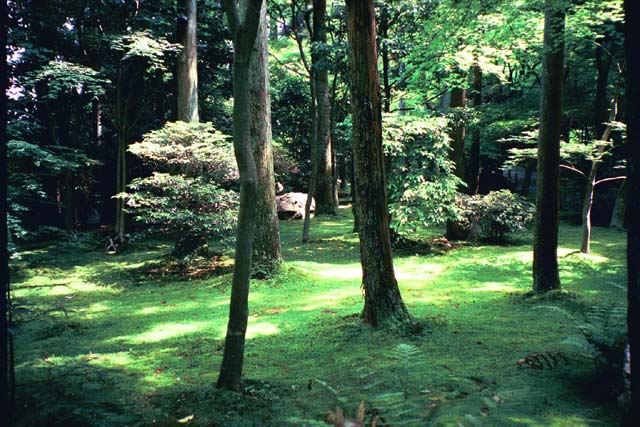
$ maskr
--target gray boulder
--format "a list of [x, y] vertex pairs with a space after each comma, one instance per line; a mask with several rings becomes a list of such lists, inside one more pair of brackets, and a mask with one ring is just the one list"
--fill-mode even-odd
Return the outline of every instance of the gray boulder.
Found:
[[[305, 205], [307, 197], [306, 193], [295, 192], [285, 193], [285, 194], [276, 196], [276, 200], [278, 216], [279, 219], [303, 219], [304, 217]], [[312, 199], [310, 211], [312, 215], [315, 210], [315, 200]]]

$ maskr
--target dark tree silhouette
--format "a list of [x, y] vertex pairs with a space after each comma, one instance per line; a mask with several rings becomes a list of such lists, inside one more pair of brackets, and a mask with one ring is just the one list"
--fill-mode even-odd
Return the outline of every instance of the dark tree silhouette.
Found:
[[627, 171], [628, 205], [627, 209], [628, 235], [627, 257], [628, 269], [628, 332], [631, 355], [631, 404], [630, 425], [640, 419], [640, 369], [634, 361], [633, 356], [637, 362], [640, 352], [640, 221], [636, 218], [640, 208], [640, 86], [637, 81], [640, 74], [640, 41], [637, 36], [640, 23], [638, 19], [640, 4], [637, 0], [625, 0], [624, 4], [625, 12], [625, 37], [627, 110], [626, 115], [628, 160]]

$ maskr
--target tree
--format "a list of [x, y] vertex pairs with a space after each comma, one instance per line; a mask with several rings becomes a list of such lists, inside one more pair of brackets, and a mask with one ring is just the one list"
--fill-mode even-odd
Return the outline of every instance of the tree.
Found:
[[5, 418], [10, 424], [12, 415], [9, 392], [9, 359], [8, 302], [8, 295], [10, 283], [9, 270], [8, 237], [9, 233], [7, 220], [8, 198], [7, 136], [7, 90], [9, 86], [8, 66], [6, 60], [7, 32], [7, 18], [8, 12], [7, 3], [3, 1], [0, 5], [1, 26], [0, 31], [0, 45], [2, 49], [3, 57], [0, 63], [0, 411], [6, 414]]
[[223, 244], [232, 239], [237, 213], [237, 193], [228, 189], [238, 177], [231, 145], [226, 136], [214, 129], [210, 123], [188, 123], [180, 121], [167, 123], [164, 127], [144, 135], [142, 141], [131, 145], [128, 150], [153, 170], [153, 174], [148, 177], [134, 179], [128, 186], [130, 192], [122, 194], [126, 205], [126, 212], [134, 215], [135, 220], [146, 225], [145, 231], [160, 232], [175, 239], [172, 256], [187, 264], [194, 255], [208, 255], [208, 241], [213, 237]]
[[182, 48], [177, 60], [177, 71], [176, 75], [177, 83], [177, 116], [178, 120], [188, 122], [199, 122], [198, 105], [198, 84], [197, 61], [197, 11], [196, 0], [178, 0], [178, 41]]
[[316, 153], [317, 177], [315, 190], [313, 194], [316, 202], [316, 214], [334, 214], [336, 206], [334, 205], [333, 186], [332, 148], [331, 133], [331, 106], [329, 94], [328, 72], [329, 60], [327, 41], [327, 23], [326, 0], [313, 0], [312, 58], [313, 78], [315, 89], [317, 112]]
[[380, 90], [377, 61], [375, 18], [373, 0], [346, 0], [347, 12], [347, 25], [349, 44], [349, 63], [351, 87], [353, 156], [355, 163], [355, 176], [359, 222], [359, 233], [361, 260], [365, 303], [363, 313], [364, 322], [373, 326], [389, 324], [407, 324], [413, 321], [404, 304], [395, 277], [391, 249], [388, 213], [383, 162], [382, 139], [382, 122]]
[[258, 31], [252, 54], [250, 75], [251, 119], [251, 138], [258, 176], [256, 208], [256, 216], [253, 246], [253, 259], [254, 271], [257, 266], [262, 274], [269, 274], [278, 270], [282, 261], [282, 253], [279, 230], [279, 224], [275, 199], [275, 184], [272, 142], [271, 115], [269, 83], [268, 44], [268, 25], [266, 7], [266, 3], [263, 3]]
[[536, 216], [534, 223], [533, 266], [533, 291], [538, 294], [561, 288], [557, 257], [558, 232], [559, 188], [559, 173], [560, 151], [562, 87], [564, 60], [564, 26], [565, 16], [563, 0], [545, 0], [545, 11], [544, 40], [542, 72], [542, 86], [540, 108], [540, 123], [538, 145]]
[[244, 0], [237, 4], [235, 0], [224, 0], [223, 4], [233, 39], [234, 54], [233, 65], [233, 129], [234, 149], [240, 177], [240, 202], [239, 209], [229, 317], [223, 355], [217, 387], [230, 390], [239, 390], [241, 382], [244, 356], [244, 347], [248, 318], [248, 298], [251, 269], [258, 176], [255, 160], [251, 146], [251, 130], [249, 125], [251, 121], [250, 86], [249, 82], [252, 53], [259, 25], [262, 5], [262, 0]]
[[[481, 133], [479, 124], [476, 124], [472, 132], [472, 138], [469, 162], [468, 167], [468, 172], [466, 177], [467, 183], [467, 193], [470, 195], [476, 195], [478, 192], [480, 165]], [[482, 69], [480, 65], [477, 53], [474, 54], [475, 61], [472, 67], [473, 81], [473, 108], [479, 113], [482, 103], [482, 88], [483, 80]]]
[[636, 357], [631, 362], [631, 413], [629, 417], [630, 425], [640, 419], [640, 370], [637, 363], [637, 357], [640, 353], [640, 294], [640, 220], [631, 216], [640, 211], [640, 89], [637, 78], [640, 73], [640, 44], [637, 36], [638, 32], [640, 5], [636, 0], [624, 0], [625, 18], [626, 89], [627, 99], [627, 111], [626, 115], [627, 133], [627, 168], [628, 204], [627, 209], [628, 227], [627, 231], [628, 301], [628, 314], [627, 323], [631, 357]]
[[333, 193], [333, 175], [331, 129], [331, 106], [329, 94], [328, 73], [329, 58], [327, 45], [326, 0], [313, 0], [313, 21], [309, 29], [311, 34], [312, 43], [311, 54], [312, 61], [311, 68], [312, 101], [314, 102], [314, 125], [311, 161], [312, 170], [305, 209], [302, 239], [305, 243], [309, 239], [310, 217], [311, 200], [315, 199], [315, 214], [334, 214], [336, 209]]

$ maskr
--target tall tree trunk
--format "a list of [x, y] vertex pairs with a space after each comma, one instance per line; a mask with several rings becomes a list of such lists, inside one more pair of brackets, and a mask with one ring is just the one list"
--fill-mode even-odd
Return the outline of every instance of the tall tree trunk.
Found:
[[[590, 170], [587, 179], [582, 212], [582, 225], [583, 231], [580, 252], [586, 254], [590, 254], [590, 240], [592, 228], [591, 221], [591, 213], [593, 205], [595, 187], [597, 183], [596, 179], [599, 167], [606, 149], [605, 144], [598, 144], [596, 151], [596, 157], [592, 162]], [[617, 101], [614, 99], [609, 120], [602, 134], [601, 141], [607, 142], [611, 133], [611, 122], [615, 119], [617, 108]]]
[[364, 322], [373, 326], [406, 324], [413, 322], [402, 300], [394, 272], [391, 247], [383, 162], [380, 88], [377, 65], [375, 14], [373, 0], [346, 0], [347, 12], [347, 27], [349, 43], [349, 62], [353, 129], [352, 133], [357, 197], [356, 206], [359, 218], [359, 235], [364, 295], [365, 303], [363, 313]]
[[635, 216], [640, 210], [640, 86], [638, 80], [640, 73], [640, 44], [637, 37], [639, 24], [640, 1], [632, 0], [624, 0], [625, 14], [625, 45], [626, 67], [626, 86], [627, 108], [626, 112], [627, 134], [627, 151], [628, 155], [627, 172], [628, 201], [627, 210], [628, 233], [627, 250], [628, 282], [628, 317], [627, 322], [631, 356], [631, 404], [630, 425], [640, 420], [640, 368], [637, 363], [640, 353], [640, 223]]
[[329, 61], [326, 46], [327, 42], [326, 25], [326, 0], [313, 0], [313, 36], [312, 59], [313, 75], [317, 105], [316, 157], [317, 169], [316, 187], [314, 195], [316, 204], [315, 209], [316, 214], [335, 214], [336, 207], [334, 203], [333, 192], [333, 183], [331, 147], [331, 110], [328, 79], [328, 69]]
[[233, 66], [233, 131], [234, 149], [240, 176], [240, 203], [237, 229], [234, 265], [228, 323], [223, 355], [216, 387], [231, 390], [240, 390], [244, 357], [244, 348], [248, 317], [249, 282], [251, 271], [254, 228], [258, 178], [251, 142], [250, 126], [251, 120], [250, 84], [249, 83], [252, 52], [258, 30], [263, 0], [243, 0], [238, 7], [235, 0], [224, 0], [223, 3], [233, 38], [234, 55]]
[[184, 46], [177, 59], [177, 100], [178, 120], [186, 122], [199, 122], [198, 103], [198, 85], [197, 62], [197, 11], [196, 0], [178, 0], [178, 43]]
[[563, 2], [559, 0], [546, 0], [545, 7], [544, 46], [542, 70], [542, 84], [538, 149], [536, 216], [534, 224], [533, 269], [533, 291], [537, 294], [561, 288], [557, 256], [558, 234], [559, 181], [560, 139], [562, 111], [562, 88], [564, 57], [564, 27], [565, 15]]
[[282, 262], [282, 254], [275, 194], [275, 182], [272, 143], [271, 115], [269, 85], [268, 43], [268, 26], [266, 6], [266, 2], [263, 2], [260, 19], [260, 23], [252, 53], [250, 73], [251, 131], [251, 137], [258, 178], [253, 249], [253, 266], [259, 265], [260, 269], [270, 274], [278, 270]]
[[[316, 193], [318, 174], [318, 153], [317, 144], [318, 120], [318, 113], [315, 80], [313, 66], [310, 69], [310, 101], [311, 99], [310, 111], [312, 120], [311, 135], [310, 141], [311, 143], [310, 157], [311, 163], [311, 173], [309, 183], [309, 187], [305, 204], [305, 210], [303, 222], [302, 242], [309, 242], [310, 223], [311, 215], [310, 210]], [[300, 52], [303, 52], [302, 47]], [[317, 202], [316, 209], [317, 211]]]
[[7, 140], [7, 101], [6, 92], [9, 86], [8, 79], [8, 68], [6, 60], [7, 32], [7, 19], [8, 13], [7, 2], [3, 1], [0, 5], [1, 26], [0, 31], [0, 45], [3, 51], [2, 58], [0, 62], [0, 376], [0, 412], [6, 414], [5, 418], [9, 424], [12, 418], [12, 409], [9, 384], [10, 384], [9, 366], [8, 301], [10, 283], [9, 270], [8, 237], [9, 232], [7, 226], [8, 202], [7, 198], [8, 192]]
[[[449, 155], [455, 167], [455, 175], [464, 182], [465, 178], [465, 157], [464, 148], [466, 132], [466, 127], [460, 123], [456, 123], [450, 128], [451, 148]], [[446, 223], [446, 237], [450, 240], [459, 240], [465, 238], [468, 234], [465, 229], [461, 226], [459, 222], [448, 220]], [[464, 108], [466, 105], [466, 91], [464, 88], [456, 87], [451, 90], [450, 105], [451, 108]], [[457, 191], [461, 191], [460, 187]]]
[[[473, 195], [477, 194], [478, 190], [480, 165], [480, 155], [481, 133], [480, 126], [478, 123], [473, 130], [471, 148], [467, 178], [468, 194]], [[482, 70], [478, 62], [477, 54], [473, 68], [473, 100], [474, 108], [478, 113], [482, 103], [482, 86], [483, 82], [482, 77]]]

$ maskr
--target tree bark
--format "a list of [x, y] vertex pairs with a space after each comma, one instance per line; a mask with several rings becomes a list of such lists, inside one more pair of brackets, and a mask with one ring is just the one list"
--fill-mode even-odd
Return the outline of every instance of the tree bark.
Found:
[[409, 324], [413, 322], [402, 300], [394, 272], [391, 249], [389, 223], [383, 164], [381, 100], [377, 63], [375, 18], [373, 0], [346, 0], [347, 12], [347, 28], [349, 43], [349, 62], [353, 129], [352, 136], [355, 165], [356, 203], [359, 219], [359, 233], [361, 260], [363, 275], [364, 302], [363, 318], [364, 322], [373, 326]]
[[[472, 139], [471, 148], [467, 178], [467, 194], [474, 195], [478, 193], [479, 176], [480, 166], [480, 155], [481, 133], [480, 125], [476, 124], [472, 134]], [[474, 108], [479, 112], [482, 102], [482, 86], [483, 82], [482, 77], [482, 70], [478, 62], [477, 55], [476, 58], [476, 62], [473, 67], [473, 100]]]
[[269, 32], [267, 18], [266, 3], [263, 1], [258, 31], [252, 53], [250, 73], [251, 131], [251, 138], [258, 176], [253, 248], [253, 266], [260, 266], [261, 271], [267, 274], [272, 274], [278, 270], [282, 262], [282, 253], [276, 203], [274, 168], [272, 148], [272, 137], [269, 83], [268, 44]]
[[538, 145], [536, 214], [534, 225], [533, 263], [533, 292], [543, 293], [561, 287], [557, 257], [558, 233], [559, 183], [560, 139], [562, 111], [562, 86], [564, 59], [564, 30], [565, 12], [561, 0], [546, 0], [545, 7], [544, 46], [542, 70], [542, 85], [540, 113], [540, 125]]
[[628, 240], [627, 246], [628, 286], [628, 317], [627, 322], [631, 356], [631, 412], [629, 425], [640, 420], [640, 369], [634, 361], [640, 353], [640, 222], [635, 216], [640, 210], [640, 89], [637, 79], [640, 74], [640, 43], [638, 43], [638, 34], [640, 3], [635, 0], [624, 0], [625, 16], [626, 91], [627, 103], [626, 119], [627, 127], [627, 186], [628, 190], [627, 205]]
[[178, 23], [177, 27], [178, 43], [184, 46], [177, 59], [177, 108], [178, 112], [177, 117], [179, 121], [190, 122], [199, 122], [198, 103], [198, 85], [197, 62], [197, 11], [196, 0], [178, 0]]
[[236, 240], [235, 255], [228, 323], [223, 355], [216, 387], [236, 391], [240, 389], [244, 359], [244, 348], [248, 317], [248, 305], [249, 283], [251, 271], [257, 187], [258, 178], [255, 159], [252, 151], [250, 129], [251, 117], [250, 86], [249, 82], [251, 57], [259, 25], [262, 0], [243, 0], [238, 7], [235, 0], [224, 0], [223, 3], [233, 38], [234, 55], [233, 66], [233, 130], [234, 150], [240, 176], [240, 201]]
[[8, 209], [8, 177], [7, 154], [7, 101], [6, 92], [9, 86], [8, 75], [8, 68], [6, 60], [7, 32], [7, 18], [8, 14], [7, 3], [3, 1], [0, 5], [1, 26], [0, 33], [0, 45], [3, 51], [3, 56], [0, 62], [0, 376], [0, 412], [6, 414], [5, 418], [11, 423], [12, 408], [10, 396], [9, 382], [10, 378], [9, 367], [8, 300], [10, 283], [9, 270], [8, 237], [7, 219]]

